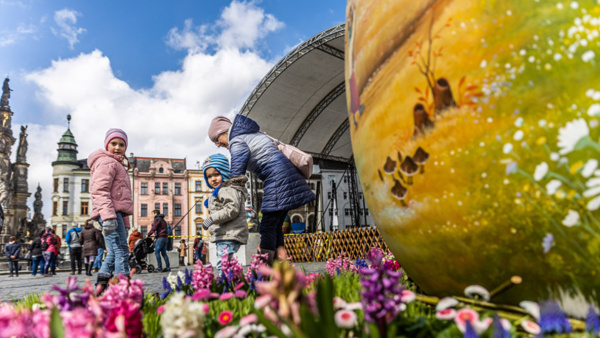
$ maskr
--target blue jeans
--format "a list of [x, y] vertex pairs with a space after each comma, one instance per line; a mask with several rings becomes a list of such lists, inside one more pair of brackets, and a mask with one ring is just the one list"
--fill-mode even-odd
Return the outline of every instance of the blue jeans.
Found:
[[[127, 241], [127, 232], [124, 225], [122, 213], [117, 211], [117, 227], [116, 231], [105, 237], [105, 242], [108, 252], [100, 270], [100, 273], [105, 274], [110, 274], [114, 271], [116, 275], [121, 274], [128, 275], [130, 271], [128, 260], [128, 253], [129, 253]], [[102, 224], [100, 217], [99, 219], [100, 224]]]
[[52, 264], [53, 264], [56, 258], [55, 253], [50, 251], [51, 252], [47, 251], [42, 253], [45, 262], [44, 267], [44, 274], [48, 274], [50, 272]]
[[39, 273], [42, 274], [44, 273], [44, 261], [43, 256], [38, 256], [36, 257], [32, 257], [32, 275], [34, 275], [34, 276], [38, 273], [38, 269], [39, 269]]
[[221, 277], [221, 260], [225, 253], [225, 249], [228, 254], [228, 259], [231, 259], [235, 253], [240, 249], [241, 243], [231, 240], [225, 240], [216, 242], [217, 258], [217, 262], [216, 264], [218, 273], [217, 276]]
[[96, 256], [93, 267], [96, 270], [100, 270], [102, 264], [104, 253], [105, 250], [101, 248], [98, 248], [97, 256]]
[[169, 259], [167, 255], [167, 251], [168, 239], [166, 238], [158, 238], [155, 242], [155, 256], [157, 263], [157, 267], [159, 271], [162, 270], [161, 254], [164, 259], [166, 265], [166, 269], [170, 269], [170, 264]]

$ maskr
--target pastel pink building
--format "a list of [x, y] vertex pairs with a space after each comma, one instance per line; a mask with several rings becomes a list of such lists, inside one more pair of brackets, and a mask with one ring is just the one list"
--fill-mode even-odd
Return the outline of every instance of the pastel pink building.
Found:
[[153, 210], [158, 209], [160, 213], [165, 215], [165, 220], [173, 229], [174, 236], [187, 238], [189, 234], [188, 218], [186, 214], [188, 210], [188, 186], [187, 182], [188, 176], [185, 159], [131, 157], [130, 159], [133, 169], [132, 185], [134, 200], [134, 206], [133, 225], [139, 227], [144, 237], [151, 228], [153, 221]]

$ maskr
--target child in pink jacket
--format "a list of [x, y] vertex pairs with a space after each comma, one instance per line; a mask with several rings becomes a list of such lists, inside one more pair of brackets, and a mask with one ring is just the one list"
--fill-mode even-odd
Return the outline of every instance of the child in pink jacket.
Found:
[[133, 213], [133, 205], [130, 181], [128, 173], [129, 165], [125, 153], [127, 146], [127, 135], [123, 130], [114, 128], [107, 131], [104, 143], [105, 148], [93, 152], [88, 158], [87, 162], [91, 172], [91, 187], [92, 209], [91, 218], [100, 221], [108, 253], [97, 276], [97, 284], [106, 285], [114, 270], [114, 274], [129, 274], [127, 232], [129, 225], [128, 216]]

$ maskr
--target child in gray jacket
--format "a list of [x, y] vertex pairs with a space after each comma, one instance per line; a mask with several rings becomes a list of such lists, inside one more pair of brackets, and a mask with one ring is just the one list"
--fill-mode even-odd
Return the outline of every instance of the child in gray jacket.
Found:
[[205, 206], [208, 208], [210, 216], [204, 221], [203, 228], [209, 230], [210, 236], [210, 241], [216, 244], [217, 256], [218, 257], [217, 264], [218, 276], [221, 276], [221, 257], [227, 253], [229, 260], [237, 252], [242, 244], [246, 244], [248, 239], [248, 227], [246, 219], [245, 205], [248, 195], [245, 185], [247, 181], [247, 176], [241, 176], [229, 179], [229, 161], [223, 154], [215, 154], [208, 157], [203, 164], [203, 172], [205, 180], [208, 186], [214, 189], [212, 194], [205, 202]]

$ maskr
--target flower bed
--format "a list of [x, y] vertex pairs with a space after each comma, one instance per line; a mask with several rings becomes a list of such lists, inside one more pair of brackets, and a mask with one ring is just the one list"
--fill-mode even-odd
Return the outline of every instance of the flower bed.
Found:
[[367, 255], [366, 260], [358, 259], [354, 262], [343, 254], [327, 262], [326, 274], [306, 274], [287, 260], [278, 261], [271, 268], [263, 263], [264, 258], [256, 254], [251, 265], [245, 272], [235, 258], [229, 261], [226, 254], [222, 262], [223, 273], [216, 278], [211, 266], [195, 265], [193, 270], [163, 277], [163, 294], [144, 294], [144, 282], [123, 276], [114, 279], [102, 294], [98, 296], [89, 280], [83, 288], [78, 287], [74, 277], [69, 277], [65, 289], [53, 285], [54, 292], [30, 297], [15, 304], [0, 303], [0, 337], [265, 337], [269, 336], [324, 337], [429, 337], [433, 336], [456, 337], [503, 337], [586, 331], [594, 335], [600, 334], [600, 319], [594, 309], [590, 308], [586, 323], [568, 319], [555, 302], [521, 302], [521, 311], [487, 303], [491, 293], [479, 286], [467, 287], [464, 297], [449, 297], [441, 299], [415, 294], [416, 286], [410, 281], [392, 256], [374, 248]]

